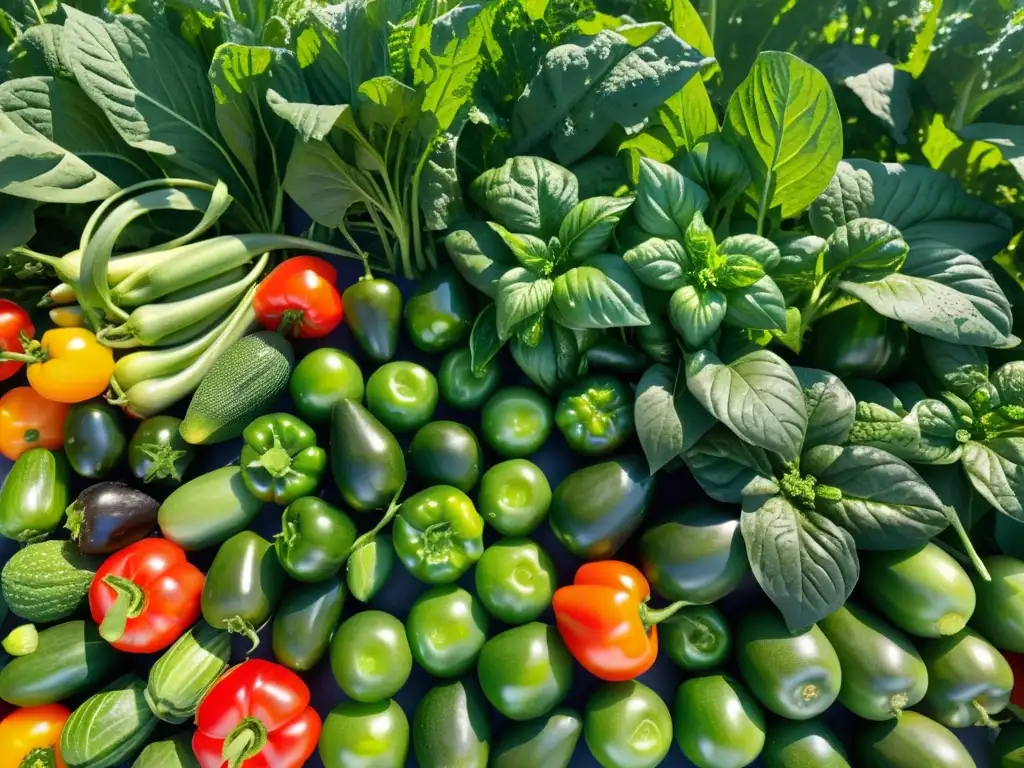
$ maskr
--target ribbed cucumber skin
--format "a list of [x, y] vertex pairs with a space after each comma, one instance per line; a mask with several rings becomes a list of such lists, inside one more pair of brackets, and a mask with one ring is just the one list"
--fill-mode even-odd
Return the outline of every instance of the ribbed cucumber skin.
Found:
[[64, 726], [60, 744], [61, 755], [69, 768], [110, 768], [118, 765], [139, 750], [147, 741], [159, 722], [146, 703], [144, 695], [145, 683], [135, 675], [126, 675], [113, 682], [109, 687], [89, 698], [74, 711]]
[[0, 572], [0, 588], [5, 602], [13, 613], [23, 619], [35, 623], [51, 623], [71, 616], [85, 600], [94, 575], [102, 561], [79, 553], [72, 541], [50, 540], [29, 545], [14, 554]]
[[190, 403], [180, 430], [181, 437], [191, 444], [211, 444], [239, 437], [247, 425], [257, 416], [265, 412], [287, 386], [294, 362], [294, 354], [290, 343], [279, 334], [268, 330], [244, 337], [228, 348], [203, 378]]
[[231, 648], [230, 634], [212, 627], [201, 620], [195, 627], [180, 638], [164, 653], [151, 669], [145, 694], [146, 700], [150, 708], [160, 719], [177, 724], [184, 723], [194, 716], [200, 700], [228, 666]]

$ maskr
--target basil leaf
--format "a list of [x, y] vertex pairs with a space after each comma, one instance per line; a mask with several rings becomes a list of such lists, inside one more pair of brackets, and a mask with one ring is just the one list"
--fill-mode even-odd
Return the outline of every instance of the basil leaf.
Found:
[[504, 242], [488, 223], [477, 219], [466, 219], [460, 222], [459, 227], [444, 238], [444, 244], [452, 262], [463, 278], [473, 287], [493, 299], [497, 293], [498, 282], [503, 274], [517, 263], [515, 258]]
[[882, 270], [897, 272], [905, 261], [909, 247], [895, 227], [879, 219], [859, 218], [837, 228], [828, 238], [823, 267], [826, 273], [841, 274], [846, 270], [855, 268], [867, 272]]
[[[693, 446], [682, 454], [691, 474], [708, 496], [722, 503], [740, 504], [744, 491], [755, 479], [771, 478], [772, 467], [767, 453], [762, 449], [744, 442], [723, 426], [717, 424], [701, 436]], [[695, 400], [695, 407], [701, 408]]]
[[692, 285], [684, 285], [671, 294], [668, 311], [670, 322], [690, 348], [700, 348], [716, 334], [727, 312], [726, 296], [719, 291], [712, 289], [703, 291]]
[[[712, 196], [719, 207], [732, 203], [749, 187], [751, 179], [750, 172], [740, 151], [733, 146], [725, 142], [717, 131], [717, 121], [712, 110], [712, 118], [715, 122], [711, 134], [707, 135], [680, 158], [676, 166], [686, 177], [694, 180]], [[703, 97], [707, 99], [706, 90]]]
[[639, 283], [621, 257], [610, 254], [601, 254], [557, 277], [554, 282], [554, 290], [551, 301], [551, 316], [560, 324], [568, 328], [580, 330], [645, 325], [649, 322], [643, 302]]
[[975, 490], [995, 509], [1024, 523], [1024, 438], [996, 438], [984, 444], [972, 441], [964, 445], [963, 456], [964, 468]]
[[954, 289], [935, 281], [900, 273], [893, 273], [876, 280], [854, 281], [845, 279], [837, 284], [840, 289], [862, 301], [880, 314], [905, 323], [918, 333], [952, 343], [979, 346], [1001, 346], [1010, 342], [1009, 329], [1004, 324], [996, 325], [976, 308], [967, 296]]
[[741, 328], [769, 330], [785, 330], [787, 326], [787, 309], [783, 295], [770, 276], [766, 275], [751, 285], [731, 290], [727, 294], [728, 304], [725, 322]]
[[499, 281], [495, 304], [497, 310], [496, 319], [499, 338], [504, 341], [511, 337], [515, 327], [524, 321], [544, 311], [551, 299], [553, 288], [553, 282], [525, 268], [517, 267], [506, 272]]
[[634, 409], [634, 418], [638, 437], [647, 460], [652, 475], [690, 447], [715, 424], [714, 418], [698, 404], [686, 388], [682, 373], [666, 365], [654, 365], [646, 370], [638, 383]]
[[933, 490], [946, 508], [954, 510], [965, 530], [970, 531], [992, 507], [973, 487], [964, 471], [954, 471], [944, 466], [920, 466], [916, 468], [922, 478]]
[[834, 374], [821, 370], [798, 367], [794, 367], [794, 371], [801, 386], [808, 418], [803, 450], [821, 445], [841, 445], [845, 443], [854, 424], [856, 413], [856, 402], [852, 394], [842, 381]]
[[728, 105], [723, 131], [724, 139], [741, 151], [751, 171], [757, 200], [758, 227], [771, 209], [780, 208], [782, 217], [787, 218], [800, 214], [827, 187], [842, 156], [842, 122], [831, 88], [823, 75], [810, 65], [790, 53], [768, 51], [759, 53], [748, 75], [734, 92]]
[[709, 201], [707, 193], [694, 182], [686, 178], [671, 166], [644, 158], [640, 162], [640, 172], [633, 212], [637, 222], [644, 231], [654, 236], [682, 242], [684, 233], [691, 223], [694, 213], [706, 211]]
[[593, 197], [582, 201], [571, 210], [561, 224], [558, 233], [558, 238], [562, 245], [566, 256], [571, 262], [578, 263], [590, 257], [606, 251], [617, 223], [632, 203], [632, 197]]
[[497, 324], [497, 313], [495, 304], [488, 302], [475, 319], [470, 335], [469, 344], [471, 359], [471, 367], [475, 373], [482, 373], [487, 364], [495, 357], [504, 344], [498, 333]]
[[853, 540], [850, 534], [824, 517], [813, 512], [801, 512], [782, 496], [772, 496], [755, 507], [745, 498], [740, 523], [752, 572], [763, 590], [781, 612], [788, 627], [794, 632], [803, 630], [841, 607], [851, 595], [860, 573], [860, 566]]
[[794, 233], [781, 233], [775, 236], [774, 243], [778, 246], [780, 257], [778, 263], [770, 268], [769, 272], [790, 304], [796, 299], [809, 293], [814, 287], [818, 273], [818, 262], [827, 247], [827, 242], [818, 236]]
[[474, 200], [490, 217], [510, 231], [532, 235], [547, 240], [557, 234], [560, 224], [578, 202], [578, 186], [576, 178], [570, 171], [548, 160], [537, 157], [515, 157], [506, 161], [502, 166], [485, 171], [471, 184], [470, 191]]
[[540, 342], [533, 346], [527, 344], [517, 335], [513, 336], [510, 343], [510, 351], [515, 361], [522, 371], [540, 388], [549, 395], [554, 394], [563, 385], [575, 379], [580, 363], [581, 355], [574, 332], [545, 319]]
[[492, 230], [499, 235], [520, 264], [530, 270], [541, 272], [546, 268], [550, 268], [552, 261], [552, 255], [546, 242], [531, 235], [511, 233], [500, 225], [493, 222], [487, 222]]
[[781, 253], [779, 247], [769, 239], [752, 234], [739, 234], [723, 239], [717, 246], [717, 253], [731, 263], [734, 256], [744, 256], [756, 260], [762, 267], [764, 271], [771, 271], [777, 267], [781, 258]]
[[689, 262], [683, 247], [678, 241], [653, 237], [624, 252], [623, 258], [640, 282], [651, 288], [662, 291], [672, 291], [688, 283]]
[[750, 286], [765, 276], [765, 270], [761, 263], [753, 257], [739, 254], [729, 254], [726, 262], [718, 271], [716, 275], [717, 285], [724, 291]]
[[801, 459], [801, 471], [815, 478], [819, 485], [829, 486], [841, 492], [841, 500], [832, 500], [819, 492], [815, 501], [816, 510], [852, 534], [858, 548], [892, 550], [924, 544], [949, 525], [942, 502], [912, 467], [886, 451], [866, 446], [820, 446], [806, 452]]
[[684, 246], [691, 263], [691, 269], [696, 272], [708, 268], [715, 272], [718, 266], [716, 242], [714, 235], [700, 211], [695, 211], [684, 233]]
[[711, 352], [703, 350], [686, 357], [687, 385], [700, 404], [742, 439], [780, 455], [787, 461], [794, 461], [799, 456], [808, 421], [802, 389], [795, 373], [781, 357], [767, 350], [758, 350], [747, 354], [727, 365]]
[[920, 341], [923, 358], [929, 370], [939, 381], [942, 387], [949, 390], [964, 400], [982, 409], [988, 404], [998, 401], [999, 394], [989, 380], [990, 373], [987, 353], [983, 348], [953, 344], [922, 336]]

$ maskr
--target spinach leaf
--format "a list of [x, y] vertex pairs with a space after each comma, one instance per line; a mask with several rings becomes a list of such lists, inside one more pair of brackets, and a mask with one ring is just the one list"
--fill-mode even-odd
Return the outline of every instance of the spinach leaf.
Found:
[[801, 386], [807, 414], [807, 426], [803, 444], [803, 450], [823, 445], [841, 445], [845, 443], [854, 425], [856, 414], [856, 402], [851, 392], [837, 376], [825, 371], [798, 367], [793, 369]]
[[686, 357], [687, 386], [699, 403], [743, 440], [782, 456], [787, 461], [794, 461], [799, 456], [808, 424], [808, 416], [800, 382], [793, 370], [781, 357], [767, 350], [753, 351], [726, 365], [710, 351], [702, 350]]
[[993, 507], [1000, 512], [1020, 521], [1024, 521], [1024, 438], [997, 438], [983, 443], [971, 441], [964, 446], [963, 455], [964, 469], [975, 490]]
[[690, 449], [715, 423], [714, 418], [700, 406], [686, 388], [683, 372], [666, 365], [657, 364], [647, 369], [639, 380], [634, 407], [634, 418], [638, 437], [649, 464], [652, 475], [671, 461]]
[[842, 156], [842, 123], [831, 89], [820, 72], [791, 54], [770, 51], [759, 54], [750, 72], [730, 98], [723, 130], [724, 139], [741, 151], [752, 174], [757, 203], [757, 234], [762, 234], [764, 221], [772, 209], [780, 208], [782, 217], [791, 217], [800, 213], [827, 187]]
[[786, 313], [787, 309], [784, 297], [772, 278], [766, 275], [752, 284], [730, 290], [728, 294], [728, 304], [724, 321], [737, 327], [757, 330], [762, 329], [769, 330], [773, 329], [784, 330], [787, 325]]
[[553, 256], [547, 244], [539, 238], [526, 234], [518, 234], [510, 232], [500, 225], [489, 221], [489, 226], [502, 240], [518, 262], [522, 266], [541, 274], [549, 273], [554, 261]]
[[471, 194], [475, 202], [494, 220], [510, 231], [535, 236], [546, 240], [557, 235], [561, 224], [578, 202], [578, 184], [575, 176], [565, 168], [539, 157], [513, 157], [500, 167], [483, 172], [471, 185]]
[[852, 269], [869, 274], [888, 271], [898, 271], [906, 259], [909, 248], [898, 229], [880, 219], [857, 218], [839, 227], [828, 237], [823, 266], [824, 271], [838, 275]]
[[743, 500], [745, 490], [754, 480], [772, 478], [773, 469], [768, 454], [761, 448], [743, 441], [723, 425], [717, 424], [700, 437], [694, 445], [683, 453], [683, 457], [694, 478], [711, 498], [723, 503], [738, 504]]
[[665, 240], [655, 236], [624, 252], [623, 258], [640, 282], [652, 289], [664, 291], [673, 291], [689, 283], [689, 261], [681, 243], [675, 240]]
[[790, 630], [796, 632], [808, 627], [841, 607], [852, 593], [861, 570], [852, 535], [823, 515], [799, 510], [783, 496], [775, 495], [765, 499], [761, 496], [745, 498], [740, 524], [751, 567], [755, 577], [767, 595], [781, 612]]

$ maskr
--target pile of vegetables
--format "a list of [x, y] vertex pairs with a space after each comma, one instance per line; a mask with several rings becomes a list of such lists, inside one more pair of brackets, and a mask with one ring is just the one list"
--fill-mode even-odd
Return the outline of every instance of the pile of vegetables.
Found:
[[1020, 91], [1024, 11], [1011, 0], [823, 4], [774, 0], [497, 0], [484, 4], [361, 0], [219, 4], [174, 0], [164, 3], [5, 4], [0, 12], [0, 541], [1, 545], [0, 765], [84, 768], [370, 766], [577, 766], [590, 757], [605, 768], [788, 766], [1011, 767], [1024, 758], [1024, 600], [1024, 361], [1014, 309], [1024, 300]]

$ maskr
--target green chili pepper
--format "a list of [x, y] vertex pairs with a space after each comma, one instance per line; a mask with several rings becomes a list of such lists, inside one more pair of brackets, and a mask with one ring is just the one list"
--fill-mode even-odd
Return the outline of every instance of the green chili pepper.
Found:
[[315, 492], [327, 465], [327, 451], [317, 446], [316, 435], [312, 428], [296, 417], [284, 412], [262, 416], [253, 421], [244, 431], [241, 458], [243, 481], [251, 493], [262, 501], [285, 505]]

